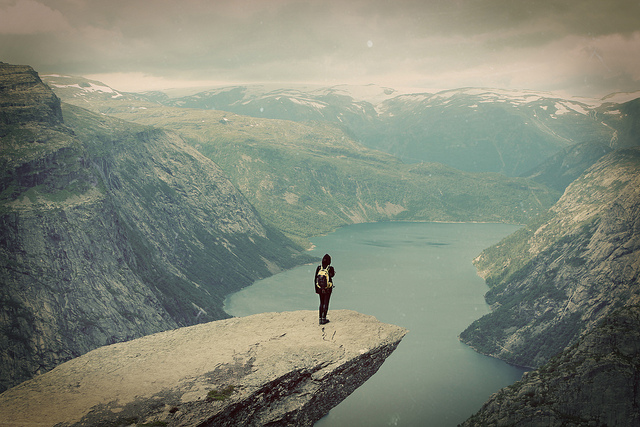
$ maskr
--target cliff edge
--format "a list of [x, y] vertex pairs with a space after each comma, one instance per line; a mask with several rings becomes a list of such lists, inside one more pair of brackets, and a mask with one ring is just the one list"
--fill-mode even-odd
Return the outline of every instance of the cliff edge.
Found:
[[640, 239], [640, 149], [636, 147], [612, 152], [604, 156], [569, 186], [560, 200], [543, 218], [519, 230], [495, 246], [484, 251], [475, 261], [491, 288], [485, 297], [494, 310], [475, 322], [460, 335], [461, 339], [483, 353], [520, 365], [539, 368], [524, 376], [521, 381], [498, 392], [464, 426], [503, 426], [636, 426], [640, 424]]
[[313, 311], [266, 313], [240, 318], [227, 319], [163, 332], [126, 342], [102, 347], [60, 365], [51, 371], [27, 381], [0, 394], [0, 424], [21, 425], [128, 425], [140, 423], [152, 423], [172, 426], [311, 425], [372, 376], [395, 349], [408, 330], [379, 322], [374, 317], [347, 310], [331, 311], [331, 324], [317, 326], [317, 313]]

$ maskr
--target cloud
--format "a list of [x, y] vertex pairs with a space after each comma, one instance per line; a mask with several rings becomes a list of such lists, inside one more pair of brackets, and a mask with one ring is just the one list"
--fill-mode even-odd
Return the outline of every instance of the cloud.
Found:
[[182, 79], [174, 80], [165, 77], [161, 77], [138, 72], [116, 72], [118, 73], [96, 74], [88, 74], [84, 76], [88, 79], [106, 83], [113, 88], [126, 92], [137, 92], [170, 89], [175, 89], [199, 87], [204, 87], [223, 86], [229, 82], [214, 80], [186, 80]]
[[19, 0], [15, 3], [0, 2], [0, 34], [26, 35], [30, 34], [49, 33], [60, 31], [66, 32], [70, 30], [71, 28], [62, 13], [34, 0]]
[[640, 12], [640, 1], [626, 0], [611, 3], [598, 0], [456, 0], [446, 1], [400, 0], [393, 2], [385, 0], [237, 0], [232, 2], [213, 0], [120, 0], [100, 1], [78, 0], [0, 0], [0, 18], [9, 25], [0, 25], [0, 58], [5, 61], [29, 64], [42, 71], [86, 75], [145, 75], [173, 83], [179, 80], [250, 82], [378, 83], [397, 87], [420, 85], [448, 88], [459, 86], [520, 85], [524, 88], [554, 90], [561, 88], [600, 94], [637, 86], [640, 63], [637, 44]]

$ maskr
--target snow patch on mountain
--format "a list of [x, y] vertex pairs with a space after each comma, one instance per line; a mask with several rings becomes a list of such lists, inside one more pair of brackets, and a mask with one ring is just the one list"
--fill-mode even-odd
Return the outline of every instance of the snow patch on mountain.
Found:
[[568, 114], [573, 112], [585, 115], [588, 115], [590, 110], [586, 108], [585, 109], [585, 105], [574, 102], [563, 102], [559, 101], [554, 104], [556, 110], [555, 115], [557, 116], [559, 115]]
[[589, 109], [588, 111], [585, 107], [584, 109], [584, 105], [573, 102], [568, 102], [570, 103], [567, 103], [568, 108], [570, 108], [577, 112], [581, 114], [588, 115], [589, 113]]
[[112, 94], [112, 98], [119, 98], [123, 96], [120, 92], [100, 82], [96, 82], [77, 77], [57, 74], [48, 74], [42, 76], [50, 87], [56, 88], [76, 90], [78, 95], [93, 93], [97, 93]]
[[[307, 99], [296, 98], [294, 97], [290, 97], [289, 100], [296, 104], [313, 108], [319, 110], [323, 109], [327, 107], [327, 104], [321, 103], [320, 102]], [[276, 98], [279, 99], [281, 98]]]
[[601, 99], [601, 103], [615, 103], [620, 104], [628, 102], [638, 98], [640, 98], [640, 91], [633, 92], [619, 92], [608, 95]]
[[559, 102], [556, 102], [554, 106], [555, 106], [556, 110], [555, 114], [556, 116], [566, 114], [570, 112], [570, 110], [563, 104]]

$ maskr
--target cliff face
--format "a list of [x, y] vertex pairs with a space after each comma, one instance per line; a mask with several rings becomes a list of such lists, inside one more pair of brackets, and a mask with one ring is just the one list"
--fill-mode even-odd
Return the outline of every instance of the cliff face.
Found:
[[305, 260], [294, 243], [263, 224], [258, 215], [213, 162], [193, 150], [174, 134], [99, 116], [76, 107], [63, 106], [31, 68], [0, 64], [0, 100], [2, 104], [0, 174], [0, 391], [97, 347], [185, 325], [228, 317], [222, 310], [223, 296], [261, 278]]
[[44, 85], [35, 71], [30, 66], [13, 65], [0, 62], [0, 123], [7, 125], [31, 122], [50, 124], [62, 124], [62, 116], [59, 98]]
[[386, 358], [393, 352], [407, 331], [399, 327], [378, 322], [375, 318], [346, 310], [332, 311], [331, 323], [318, 327], [316, 311], [259, 314], [253, 316], [223, 320], [174, 330], [100, 348], [63, 364], [51, 371], [0, 394], [0, 419], [13, 425], [128, 425], [135, 423], [154, 423], [171, 426], [214, 426], [312, 425], [377, 371]]
[[461, 339], [482, 352], [517, 364], [540, 368], [526, 374], [521, 381], [498, 392], [465, 425], [581, 426], [586, 425], [627, 426], [640, 424], [640, 286], [640, 149], [617, 150], [605, 156], [569, 186], [563, 196], [545, 217], [483, 252], [475, 262], [492, 287], [486, 296], [494, 311], [477, 321], [461, 334]]
[[494, 311], [477, 321], [461, 334], [461, 339], [482, 352], [522, 366], [539, 367], [594, 326], [615, 309], [635, 303], [639, 297], [640, 247], [640, 149], [618, 150], [605, 156], [569, 186], [563, 196], [545, 217], [482, 253], [476, 262], [491, 288], [485, 297]]
[[541, 369], [525, 374], [522, 380], [494, 394], [478, 413], [465, 422], [463, 426], [495, 426], [520, 425], [545, 427], [562, 426], [631, 426], [640, 425], [640, 390], [638, 386], [640, 382], [640, 306], [634, 305], [614, 312], [571, 347], [553, 359]]

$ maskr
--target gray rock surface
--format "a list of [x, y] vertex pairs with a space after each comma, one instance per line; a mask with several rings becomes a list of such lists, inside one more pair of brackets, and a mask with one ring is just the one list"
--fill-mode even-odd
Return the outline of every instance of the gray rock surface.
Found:
[[480, 411], [466, 422], [464, 426], [640, 426], [640, 280], [640, 149], [616, 150], [605, 156], [569, 186], [560, 200], [540, 222], [524, 228], [483, 253], [476, 261], [480, 264], [481, 272], [493, 286], [486, 296], [494, 311], [475, 322], [461, 334], [461, 339], [483, 352], [519, 365], [540, 368], [525, 375], [521, 381], [494, 394]]
[[126, 342], [102, 347], [64, 363], [47, 373], [36, 377], [0, 394], [0, 419], [11, 425], [128, 425], [136, 423], [165, 423], [170, 426], [311, 425], [373, 375], [397, 346], [408, 330], [379, 322], [374, 317], [347, 310], [330, 311], [330, 324], [318, 326], [316, 311], [266, 313], [240, 318], [227, 319], [163, 332]]
[[266, 224], [216, 164], [193, 149], [174, 133], [126, 123], [61, 103], [31, 67], [0, 64], [0, 392], [95, 348], [166, 330], [230, 317], [222, 309], [225, 296], [272, 274], [312, 260], [295, 243]]
[[60, 100], [55, 94], [44, 85], [36, 72], [30, 66], [8, 64], [0, 62], [0, 125], [12, 125], [30, 122], [53, 124], [62, 124], [62, 116]]
[[530, 224], [484, 252], [474, 261], [492, 289], [485, 296], [493, 311], [475, 322], [461, 334], [461, 339], [481, 352], [517, 365], [537, 368], [591, 329], [615, 309], [635, 303], [640, 297], [638, 285], [640, 278], [640, 148], [615, 151], [603, 157], [584, 174], [569, 186], [562, 197], [539, 222]]
[[640, 396], [640, 306], [635, 305], [616, 311], [574, 345], [538, 370], [525, 374], [522, 380], [494, 394], [478, 413], [464, 423], [464, 427], [479, 426], [538, 426], [542, 427], [565, 426], [640, 426], [640, 410], [638, 403]]

